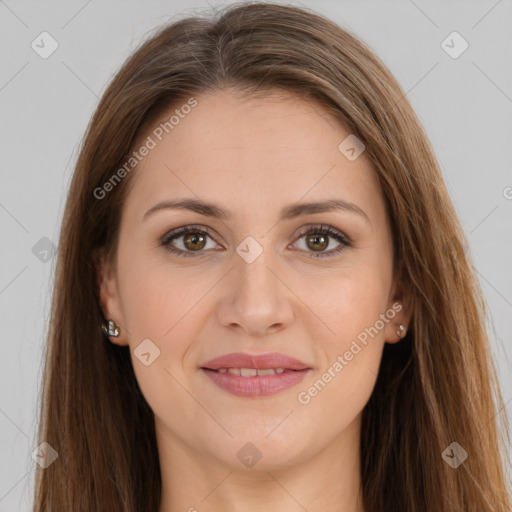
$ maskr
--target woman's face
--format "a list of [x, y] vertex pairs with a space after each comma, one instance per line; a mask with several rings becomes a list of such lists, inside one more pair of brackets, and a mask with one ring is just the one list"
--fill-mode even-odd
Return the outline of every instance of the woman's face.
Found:
[[[318, 104], [275, 92], [262, 99], [250, 99], [225, 92], [214, 92], [177, 105], [163, 116], [135, 149], [141, 158], [123, 209], [117, 256], [117, 271], [102, 273], [101, 299], [106, 318], [116, 320], [122, 334], [111, 341], [129, 346], [137, 381], [154, 414], [159, 442], [170, 453], [189, 453], [233, 468], [256, 463], [262, 469], [283, 468], [304, 462], [350, 433], [359, 432], [361, 413], [374, 388], [384, 343], [399, 341], [398, 326], [408, 321], [392, 278], [392, 241], [382, 193], [369, 160], [347, 131]], [[195, 209], [165, 207], [166, 201], [195, 203]], [[245, 360], [231, 356], [216, 364], [211, 360], [234, 353], [245, 355]], [[171, 232], [192, 225], [189, 234]], [[279, 353], [281, 357], [251, 357]], [[341, 207], [327, 208], [335, 200]]]

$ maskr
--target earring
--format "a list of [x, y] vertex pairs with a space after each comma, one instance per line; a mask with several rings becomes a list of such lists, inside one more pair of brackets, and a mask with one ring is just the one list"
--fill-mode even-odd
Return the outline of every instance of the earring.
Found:
[[400, 330], [398, 332], [398, 330], [396, 331], [398, 336], [401, 338], [403, 338], [405, 336], [406, 332], [406, 330], [402, 324], [400, 324], [399, 327]]
[[110, 337], [118, 337], [119, 335], [119, 328], [115, 323], [114, 321], [110, 320], [108, 322], [108, 327], [104, 324], [102, 324], [102, 329], [105, 334]]

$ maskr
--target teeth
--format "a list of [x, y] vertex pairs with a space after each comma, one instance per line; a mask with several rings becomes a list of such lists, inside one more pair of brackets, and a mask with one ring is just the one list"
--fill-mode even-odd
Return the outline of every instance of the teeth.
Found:
[[228, 373], [245, 377], [263, 376], [268, 375], [281, 374], [284, 372], [284, 368], [268, 369], [240, 368], [221, 368], [216, 371], [223, 374]]
[[258, 369], [257, 372], [257, 374], [261, 376], [262, 375], [273, 375], [275, 374], [275, 370], [273, 369]]

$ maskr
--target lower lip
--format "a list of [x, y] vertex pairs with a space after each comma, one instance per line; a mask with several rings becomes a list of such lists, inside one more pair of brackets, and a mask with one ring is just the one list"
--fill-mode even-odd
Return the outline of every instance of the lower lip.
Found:
[[301, 370], [286, 370], [280, 374], [245, 377], [229, 373], [220, 373], [215, 371], [202, 368], [203, 373], [209, 377], [218, 387], [234, 395], [246, 397], [257, 397], [273, 395], [295, 386], [303, 380], [309, 369]]

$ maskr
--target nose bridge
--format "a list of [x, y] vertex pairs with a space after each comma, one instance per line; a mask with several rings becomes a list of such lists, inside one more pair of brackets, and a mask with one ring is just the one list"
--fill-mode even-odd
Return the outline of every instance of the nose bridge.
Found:
[[237, 246], [236, 250], [238, 257], [235, 264], [235, 278], [237, 282], [236, 288], [240, 296], [247, 300], [258, 300], [263, 299], [262, 304], [262, 308], [267, 303], [276, 299], [276, 292], [279, 292], [278, 281], [275, 276], [270, 270], [275, 264], [275, 258], [270, 243], [271, 237], [262, 235], [256, 238], [252, 236], [247, 237]]
[[231, 274], [229, 289], [229, 300], [225, 301], [222, 310], [222, 323], [227, 326], [237, 324], [249, 332], [264, 335], [269, 328], [277, 325], [283, 327], [292, 317], [292, 307], [286, 296], [286, 289], [275, 275], [278, 271], [276, 267], [276, 258], [270, 244], [271, 237], [260, 236], [257, 241], [255, 237], [247, 237], [237, 247], [234, 262], [234, 268]]

